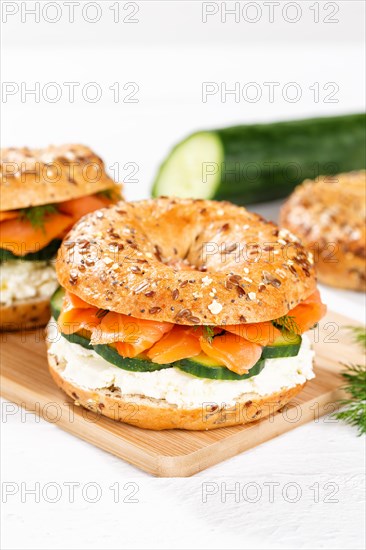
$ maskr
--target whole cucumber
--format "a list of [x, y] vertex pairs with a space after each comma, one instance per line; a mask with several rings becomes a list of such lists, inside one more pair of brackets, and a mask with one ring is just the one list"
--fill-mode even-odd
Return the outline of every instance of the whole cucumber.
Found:
[[195, 133], [176, 145], [162, 164], [155, 179], [152, 193], [154, 197], [163, 195], [223, 200], [229, 200], [238, 204], [245, 204], [272, 200], [287, 196], [297, 184], [308, 178], [312, 179], [322, 174], [330, 175], [366, 168], [366, 121], [364, 113], [341, 116], [279, 122], [264, 124], [251, 124]]

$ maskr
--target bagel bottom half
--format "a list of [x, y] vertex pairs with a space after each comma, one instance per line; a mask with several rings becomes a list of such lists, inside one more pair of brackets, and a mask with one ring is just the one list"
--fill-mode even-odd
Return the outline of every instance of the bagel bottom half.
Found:
[[117, 421], [127, 423], [142, 428], [154, 430], [174, 429], [197, 430], [207, 430], [245, 424], [264, 418], [274, 413], [286, 405], [295, 396], [301, 391], [305, 384], [300, 384], [269, 395], [263, 396], [252, 393], [243, 394], [242, 398], [233, 405], [228, 407], [206, 404], [199, 408], [188, 409], [169, 404], [167, 401], [150, 398], [139, 395], [122, 395], [118, 388], [109, 388], [97, 390], [85, 388], [77, 385], [64, 378], [63, 373], [66, 366], [65, 361], [59, 361], [57, 357], [48, 353], [48, 359], [50, 372], [56, 384], [79, 405]]
[[4, 305], [0, 306], [0, 331], [14, 331], [25, 330], [45, 326], [49, 320], [51, 315], [50, 308], [49, 298], [40, 297], [38, 298], [21, 300], [13, 302], [11, 305]]

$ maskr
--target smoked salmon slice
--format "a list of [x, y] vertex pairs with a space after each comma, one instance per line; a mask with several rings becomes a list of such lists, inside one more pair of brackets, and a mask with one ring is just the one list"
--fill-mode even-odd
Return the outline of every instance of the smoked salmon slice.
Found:
[[63, 303], [63, 307], [71, 309], [73, 308], [77, 308], [86, 309], [92, 308], [96, 307], [89, 304], [75, 294], [69, 292], [65, 292], [64, 302]]
[[116, 343], [116, 348], [119, 354], [125, 357], [135, 357], [150, 347], [164, 336], [164, 334], [171, 330], [175, 326], [171, 323], [159, 322], [143, 319], [139, 319], [113, 312], [109, 312], [103, 317], [99, 326], [93, 331], [91, 339], [92, 345], [110, 343]]
[[146, 354], [151, 360], [152, 362], [160, 364], [168, 364], [180, 360], [196, 356], [201, 353], [201, 348], [199, 335], [195, 335], [191, 328], [175, 325], [173, 329], [166, 334], [154, 345], [150, 348]]
[[12, 211], [6, 211], [0, 212], [0, 222], [7, 220], [15, 219], [19, 217], [19, 210], [16, 210]]
[[98, 316], [98, 308], [91, 306], [75, 295], [71, 293], [66, 292], [63, 301], [62, 309], [57, 321], [61, 332], [65, 334], [72, 334], [83, 329], [91, 331], [99, 325], [101, 320]]
[[22, 219], [19, 210], [0, 212], [1, 233], [0, 242], [0, 247], [9, 250], [19, 257], [31, 252], [36, 252], [48, 245], [54, 238], [63, 238], [69, 228], [83, 216], [88, 213], [107, 206], [115, 202], [111, 199], [95, 194], [74, 199], [55, 204], [58, 212], [46, 214], [44, 220], [42, 227], [34, 227], [29, 220]]
[[236, 335], [250, 342], [264, 346], [271, 344], [281, 335], [281, 331], [275, 327], [271, 322], [264, 322], [260, 323], [253, 323], [233, 325], [222, 326], [221, 328], [228, 332]]
[[75, 222], [85, 215], [89, 213], [102, 208], [112, 203], [113, 202], [105, 197], [94, 195], [90, 195], [74, 199], [73, 199], [59, 203], [57, 205], [58, 210], [63, 213], [71, 216]]
[[0, 228], [0, 248], [10, 250], [14, 255], [21, 256], [31, 252], [37, 252], [43, 248], [56, 238], [69, 227], [73, 221], [71, 217], [60, 213], [51, 213], [45, 215], [43, 227], [33, 227], [29, 220], [21, 219], [20, 218], [3, 221]]
[[61, 332], [65, 334], [72, 334], [78, 332], [83, 329], [90, 332], [94, 330], [100, 323], [100, 319], [97, 315], [97, 308], [83, 309], [79, 309], [75, 308], [70, 311], [62, 311], [57, 321], [59, 327]]
[[245, 374], [257, 363], [261, 356], [263, 348], [259, 345], [248, 341], [234, 334], [227, 333], [221, 336], [217, 336], [210, 342], [206, 339], [201, 337], [200, 340], [201, 349], [211, 358], [226, 366], [230, 370], [240, 375]]
[[321, 302], [319, 290], [317, 290], [305, 300], [289, 311], [288, 316], [293, 318], [295, 331], [300, 334], [304, 333], [310, 329], [323, 318], [327, 310], [327, 306]]
[[[58, 322], [62, 333], [70, 334], [84, 329], [91, 332], [91, 345], [113, 343], [120, 356], [132, 358], [144, 352], [151, 361], [160, 364], [168, 364], [199, 355], [202, 350], [205, 354], [239, 375], [245, 374], [261, 359], [262, 347], [272, 344], [282, 333], [269, 322], [211, 327], [214, 335], [209, 339], [203, 327], [190, 327], [163, 322], [134, 318], [123, 314], [99, 310], [72, 293], [66, 292], [61, 313]], [[318, 290], [288, 313], [300, 333], [307, 331], [325, 315], [326, 307], [321, 301], [319, 291]], [[224, 330], [224, 334], [217, 334]]]

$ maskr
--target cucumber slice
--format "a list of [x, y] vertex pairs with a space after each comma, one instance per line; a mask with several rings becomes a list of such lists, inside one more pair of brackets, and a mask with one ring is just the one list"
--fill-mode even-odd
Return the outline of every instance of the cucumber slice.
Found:
[[262, 352], [261, 359], [277, 358], [286, 357], [290, 357], [297, 356], [299, 352], [301, 346], [302, 340], [301, 336], [291, 332], [287, 331], [281, 331], [281, 334], [272, 345], [264, 347]]
[[262, 124], [251, 124], [225, 128], [217, 130], [195, 133], [181, 142], [172, 150], [159, 169], [151, 192], [154, 197], [162, 195], [210, 199], [227, 200], [241, 204], [267, 201], [287, 196], [295, 186], [308, 178], [312, 179], [321, 174], [335, 174], [365, 168], [366, 164], [365, 151], [366, 147], [365, 114], [346, 115]]
[[257, 375], [261, 372], [265, 365], [265, 361], [261, 359], [253, 366], [247, 374], [241, 375], [231, 371], [223, 366], [218, 366], [216, 362], [212, 360], [204, 354], [201, 354], [193, 358], [182, 360], [174, 364], [174, 366], [187, 373], [200, 378], [205, 378], [219, 380], [243, 380]]
[[171, 368], [174, 364], [159, 365], [141, 357], [129, 358], [122, 357], [115, 348], [105, 344], [93, 346], [94, 351], [110, 363], [122, 369], [137, 372], [150, 372], [167, 368]]
[[0, 262], [12, 260], [35, 261], [44, 261], [51, 260], [55, 255], [60, 246], [62, 241], [59, 239], [54, 239], [45, 247], [38, 251], [33, 253], [29, 253], [23, 256], [18, 256], [14, 255], [11, 251], [4, 249], [0, 249]]
[[263, 348], [261, 358], [250, 370], [247, 374], [243, 375], [236, 374], [203, 353], [193, 358], [180, 361], [174, 365], [188, 373], [201, 378], [205, 378], [225, 380], [237, 380], [249, 378], [255, 376], [261, 372], [265, 365], [265, 360], [272, 358], [290, 357], [298, 355], [302, 340], [300, 336], [290, 332], [282, 331], [281, 334], [271, 346], [267, 346]]
[[[194, 197], [197, 198], [214, 198], [221, 180], [221, 165], [224, 159], [224, 150], [220, 139], [215, 133], [201, 132], [193, 135], [175, 147], [166, 161], [161, 167], [156, 179], [152, 194], [156, 197], [162, 195], [170, 195], [175, 193], [177, 197], [186, 198]], [[208, 163], [205, 164], [206, 159]]]
[[51, 312], [54, 319], [57, 320], [60, 314], [62, 306], [62, 304], [65, 292], [63, 288], [62, 287], [58, 287], [52, 296], [50, 300], [50, 302]]

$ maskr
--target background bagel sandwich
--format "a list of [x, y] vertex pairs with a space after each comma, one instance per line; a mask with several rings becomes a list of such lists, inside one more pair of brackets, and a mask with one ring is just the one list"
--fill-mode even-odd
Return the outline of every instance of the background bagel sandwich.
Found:
[[362, 291], [366, 289], [366, 171], [358, 171], [331, 176], [324, 176], [314, 180], [307, 180], [294, 191], [282, 208], [280, 220], [281, 225], [287, 228], [299, 236], [306, 247], [312, 251], [320, 281], [331, 286]]
[[313, 376], [313, 354], [307, 337], [302, 335], [319, 321], [326, 311], [317, 290], [311, 254], [305, 251], [295, 236], [241, 207], [215, 201], [162, 198], [132, 203], [123, 203], [86, 215], [70, 231], [59, 250], [56, 266], [60, 286], [51, 299], [53, 318], [48, 327], [48, 359], [51, 373], [57, 384], [79, 404], [112, 418], [149, 429], [181, 429], [201, 430], [246, 423], [270, 414], [286, 404]]
[[0, 330], [15, 330], [45, 325], [50, 317], [49, 299], [57, 286], [57, 280], [53, 264], [53, 260], [63, 237], [76, 221], [87, 213], [116, 202], [120, 197], [120, 187], [106, 174], [103, 161], [87, 146], [71, 145], [51, 146], [44, 149], [12, 148], [1, 149], [1, 166], [0, 189], [1, 204], [0, 217], [0, 277], [1, 281]]

